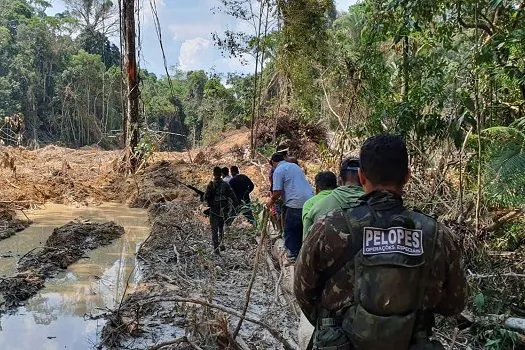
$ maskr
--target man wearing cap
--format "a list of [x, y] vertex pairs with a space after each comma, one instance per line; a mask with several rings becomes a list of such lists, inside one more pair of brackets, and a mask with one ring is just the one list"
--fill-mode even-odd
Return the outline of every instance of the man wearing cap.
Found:
[[267, 204], [270, 209], [278, 199], [282, 198], [284, 202], [284, 232], [285, 246], [288, 252], [288, 257], [291, 262], [294, 262], [301, 248], [302, 242], [302, 209], [305, 202], [313, 196], [313, 191], [305, 176], [303, 171], [297, 164], [285, 161], [284, 155], [280, 153], [274, 153], [271, 158], [271, 164], [274, 169], [272, 181], [272, 194]]
[[332, 210], [348, 207], [348, 205], [356, 202], [364, 193], [358, 178], [359, 160], [350, 158], [348, 158], [342, 162], [339, 176], [342, 186], [335, 189], [328, 195], [315, 203], [303, 219], [303, 241], [306, 237], [309, 229], [318, 218]]
[[[359, 198], [366, 193], [362, 189], [358, 176], [359, 159], [347, 158], [342, 163], [340, 168], [339, 179], [342, 186], [336, 188], [327, 195], [316, 202], [303, 218], [303, 241], [305, 240], [311, 227], [320, 217], [333, 210], [348, 207], [349, 204], [356, 203]], [[298, 332], [300, 348], [304, 349], [308, 343], [314, 330], [314, 326], [309, 322], [305, 315], [301, 312], [300, 322]]]

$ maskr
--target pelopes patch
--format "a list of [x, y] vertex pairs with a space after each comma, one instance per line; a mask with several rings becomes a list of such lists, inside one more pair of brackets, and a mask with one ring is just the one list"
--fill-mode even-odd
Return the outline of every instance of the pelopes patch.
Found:
[[423, 255], [422, 234], [422, 230], [414, 230], [401, 227], [381, 228], [369, 227], [365, 227], [363, 231], [363, 255], [369, 255], [395, 253], [399, 253], [412, 256], [418, 256]]

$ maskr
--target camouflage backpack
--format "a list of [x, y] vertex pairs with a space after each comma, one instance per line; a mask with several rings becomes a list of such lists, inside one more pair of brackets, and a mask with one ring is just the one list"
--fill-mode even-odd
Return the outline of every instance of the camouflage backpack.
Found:
[[[351, 211], [344, 212], [353, 242], [353, 251], [349, 253], [353, 258], [355, 284], [354, 289], [354, 301], [351, 306], [339, 312], [334, 318], [339, 327], [322, 327], [326, 323], [330, 324], [330, 318], [321, 320], [321, 332], [318, 331], [314, 338], [314, 349], [367, 349], [395, 350], [416, 349], [430, 349], [434, 347], [425, 335], [425, 345], [414, 345], [414, 333], [420, 316], [424, 291], [429, 272], [429, 264], [425, 264], [425, 260], [430, 260], [434, 253], [437, 231], [437, 221], [422, 214], [410, 211], [402, 206], [380, 213], [366, 203], [361, 202]], [[331, 346], [322, 346], [323, 337], [332, 339]], [[341, 339], [342, 332], [347, 337], [346, 346]], [[359, 221], [358, 217], [368, 219]]]

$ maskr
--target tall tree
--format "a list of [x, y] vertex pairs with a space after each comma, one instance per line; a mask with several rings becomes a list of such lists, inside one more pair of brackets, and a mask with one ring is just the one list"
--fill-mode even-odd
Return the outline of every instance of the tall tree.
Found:
[[111, 35], [117, 32], [118, 28], [118, 12], [111, 0], [64, 0], [68, 13], [79, 21], [82, 30], [90, 29], [101, 33], [107, 36]]
[[124, 60], [126, 76], [127, 90], [127, 105], [124, 125], [126, 126], [125, 134], [126, 154], [126, 160], [130, 170], [132, 171], [136, 170], [140, 159], [140, 155], [135, 153], [138, 144], [139, 136], [139, 125], [138, 121], [139, 109], [139, 88], [138, 71], [136, 57], [135, 10], [135, 0], [123, 0], [122, 7], [123, 29], [124, 44], [125, 50]]
[[117, 65], [120, 65], [121, 59], [119, 50], [117, 46], [109, 41], [106, 35], [88, 26], [87, 28], [83, 29], [76, 39], [77, 44], [82, 49], [91, 54], [95, 54], [100, 55], [107, 68]]

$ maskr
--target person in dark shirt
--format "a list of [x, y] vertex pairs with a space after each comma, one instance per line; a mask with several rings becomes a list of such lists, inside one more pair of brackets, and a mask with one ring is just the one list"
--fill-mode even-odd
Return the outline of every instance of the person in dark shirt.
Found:
[[232, 178], [229, 183], [240, 203], [237, 209], [237, 213], [242, 213], [251, 224], [255, 226], [256, 222], [253, 213], [251, 209], [251, 205], [250, 194], [254, 189], [254, 185], [250, 178], [244, 174], [240, 174], [237, 166], [232, 166], [230, 169], [232, 176]]
[[231, 207], [238, 205], [238, 200], [229, 184], [221, 179], [221, 167], [215, 167], [213, 170], [213, 180], [208, 185], [204, 195], [204, 199], [210, 208], [210, 213], [209, 217], [212, 234], [212, 241], [215, 254], [220, 255], [220, 250], [224, 250], [225, 248], [222, 242], [224, 231], [224, 225], [229, 215]]

